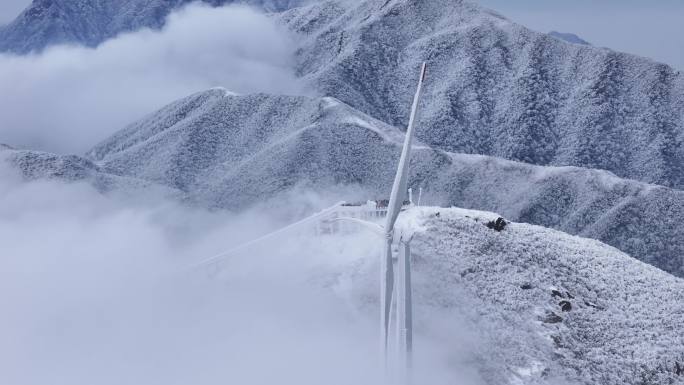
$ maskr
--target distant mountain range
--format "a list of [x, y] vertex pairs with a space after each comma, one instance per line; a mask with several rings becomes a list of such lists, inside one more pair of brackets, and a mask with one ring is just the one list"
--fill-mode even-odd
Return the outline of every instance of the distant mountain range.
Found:
[[413, 83], [421, 61], [426, 60], [429, 66], [421, 123], [416, 135], [426, 144], [452, 152], [488, 155], [540, 165], [575, 166], [608, 170], [622, 177], [679, 188], [684, 186], [684, 76], [669, 66], [636, 56], [590, 46], [571, 44], [513, 23], [497, 14], [465, 1], [441, 0], [418, 1], [400, 0], [380, 1], [368, 0], [348, 5], [327, 1], [286, 11], [278, 17], [301, 37], [298, 74], [322, 94], [332, 96], [382, 121], [400, 127], [406, 124]]
[[[442, 0], [417, 1], [407, 0], [322, 1], [303, 6], [297, 0], [247, 1], [241, 2], [278, 12], [273, 17], [299, 35], [297, 74], [322, 95], [334, 97], [375, 118], [399, 127], [405, 127], [413, 84], [420, 62], [429, 61], [429, 73], [421, 123], [417, 135], [426, 144], [452, 152], [488, 155], [540, 165], [575, 166], [608, 170], [619, 176], [676, 188], [684, 186], [684, 79], [679, 72], [666, 65], [635, 56], [586, 45], [572, 44], [518, 25], [493, 12], [466, 1]], [[169, 12], [189, 2], [185, 0], [162, 1], [58, 0], [37, 0], [0, 34], [0, 51], [23, 52], [41, 49], [50, 44], [72, 42], [93, 46], [119, 33], [145, 27], [160, 28]], [[233, 3], [225, 0], [213, 0], [210, 5]]]

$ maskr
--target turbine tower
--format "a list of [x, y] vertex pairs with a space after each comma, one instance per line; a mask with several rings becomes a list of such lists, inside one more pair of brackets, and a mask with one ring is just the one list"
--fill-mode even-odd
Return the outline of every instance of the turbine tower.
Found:
[[[393, 265], [393, 259], [392, 246], [394, 242], [394, 235], [395, 224], [402, 207], [408, 184], [409, 169], [411, 150], [420, 99], [425, 78], [427, 64], [423, 63], [421, 69], [418, 86], [414, 98], [403, 147], [389, 201], [385, 226], [384, 225], [385, 239], [381, 264], [381, 291], [380, 295], [381, 307], [381, 323], [383, 351], [387, 361], [392, 302], [395, 276]], [[410, 239], [400, 239], [400, 254], [398, 258], [397, 307], [397, 347], [401, 358], [407, 368], [411, 365], [412, 333], [412, 314], [410, 268]]]

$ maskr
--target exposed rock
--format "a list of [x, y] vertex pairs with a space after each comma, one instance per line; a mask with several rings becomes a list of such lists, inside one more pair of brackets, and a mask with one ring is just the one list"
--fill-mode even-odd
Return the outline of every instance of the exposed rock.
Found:
[[491, 221], [486, 224], [487, 227], [496, 231], [499, 232], [503, 231], [507, 225], [507, 222], [502, 218], [500, 217], [494, 221]]
[[568, 301], [562, 301], [558, 303], [560, 307], [563, 312], [568, 312], [572, 310], [572, 306], [570, 302]]
[[563, 321], [563, 318], [556, 314], [552, 312], [548, 312], [545, 316], [540, 319], [544, 323], [552, 324], [559, 323]]

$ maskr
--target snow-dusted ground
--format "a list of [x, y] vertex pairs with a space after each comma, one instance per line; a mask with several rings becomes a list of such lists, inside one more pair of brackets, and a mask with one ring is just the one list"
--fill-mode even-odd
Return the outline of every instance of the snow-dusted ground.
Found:
[[[399, 216], [399, 229], [418, 229], [412, 242], [416, 272], [415, 300], [419, 332], [430, 334], [426, 327], [433, 319], [429, 309], [449, 309], [461, 314], [468, 329], [452, 331], [477, 336], [474, 353], [486, 379], [493, 384], [565, 383], [561, 379], [580, 384], [657, 384], [684, 383], [684, 374], [675, 376], [676, 361], [684, 365], [684, 305], [681, 296], [684, 291], [684, 281], [631, 258], [615, 249], [598, 242], [527, 224], [511, 223], [500, 233], [483, 225], [498, 216], [492, 213], [454, 209], [420, 207], [411, 209]], [[570, 304], [566, 311], [562, 309], [563, 300]]]
[[105, 171], [88, 159], [73, 155], [60, 155], [39, 151], [17, 150], [6, 145], [0, 144], [0, 157], [1, 167], [9, 165], [16, 170], [27, 180], [54, 180], [62, 182], [85, 182], [103, 193], [122, 194], [136, 200], [155, 199], [162, 197], [172, 199], [182, 198], [182, 193], [172, 188], [135, 178], [114, 175]]

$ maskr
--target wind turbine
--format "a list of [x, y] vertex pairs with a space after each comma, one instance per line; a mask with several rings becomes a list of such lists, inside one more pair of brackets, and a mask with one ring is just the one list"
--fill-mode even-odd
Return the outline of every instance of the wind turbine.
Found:
[[[392, 189], [388, 206], [386, 222], [384, 227], [385, 233], [384, 256], [381, 262], [382, 275], [381, 280], [381, 294], [383, 349], [387, 358], [390, 319], [394, 281], [394, 276], [392, 256], [392, 246], [394, 239], [394, 226], [403, 205], [404, 197], [407, 191], [411, 150], [419, 103], [426, 74], [426, 63], [422, 63], [418, 86], [413, 101], [409, 122], [397, 171]], [[398, 349], [401, 354], [406, 354], [407, 364], [410, 359], [412, 335], [412, 318], [410, 268], [410, 246], [408, 242], [402, 242], [404, 247], [400, 249], [400, 254], [398, 259], [399, 277], [397, 288], [397, 317]]]
[[[387, 216], [384, 226], [355, 218], [336, 218], [335, 220], [351, 221], [367, 227], [383, 238], [383, 252], [381, 260], [381, 284], [380, 288], [382, 349], [386, 366], [389, 360], [389, 336], [393, 294], [397, 294], [396, 320], [397, 346], [402, 365], [404, 379], [408, 381], [412, 349], [412, 309], [411, 286], [411, 263], [410, 238], [406, 239], [403, 233], [399, 240], [399, 254], [397, 260], [397, 283], [395, 291], [395, 277], [392, 247], [395, 239], [395, 224], [400, 213], [407, 190], [411, 150], [419, 103], [426, 74], [426, 63], [422, 63], [419, 81], [413, 102], [402, 151], [394, 181], [387, 210]], [[340, 202], [335, 205], [319, 213], [274, 232], [266, 235], [225, 252], [203, 260], [188, 269], [195, 269], [214, 264], [251, 246], [296, 227], [328, 215], [338, 209], [344, 202]]]
[[[353, 218], [338, 218], [338, 220], [349, 220], [364, 225], [379, 234], [383, 236], [383, 252], [381, 260], [381, 284], [380, 289], [382, 351], [387, 365], [388, 359], [390, 324], [393, 295], [395, 291], [395, 277], [392, 248], [395, 236], [395, 224], [403, 204], [408, 185], [409, 167], [412, 144], [419, 103], [426, 74], [427, 64], [422, 63], [419, 81], [413, 102], [402, 151], [391, 192], [385, 225], [383, 226]], [[412, 335], [412, 316], [410, 260], [410, 240], [402, 237], [399, 243], [398, 269], [396, 290], [397, 296], [397, 312], [396, 316], [397, 326], [397, 347], [401, 360], [405, 362], [404, 368], [408, 370], [411, 365]]]

